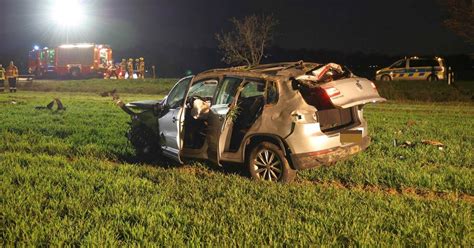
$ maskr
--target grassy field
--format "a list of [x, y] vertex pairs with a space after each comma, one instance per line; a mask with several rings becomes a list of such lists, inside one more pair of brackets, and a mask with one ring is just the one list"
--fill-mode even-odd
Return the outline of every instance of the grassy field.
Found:
[[[132, 94], [166, 94], [177, 81], [179, 79], [165, 78], [164, 79], [128, 80], [104, 80], [100, 79], [59, 81], [53, 80], [39, 80], [32, 82], [19, 82], [19, 89], [30, 91], [51, 92], [78, 92], [99, 93], [105, 90], [117, 89], [120, 92], [124, 92]], [[381, 95], [386, 98], [392, 100], [433, 102], [460, 101], [474, 101], [474, 82], [470, 81], [464, 81], [458, 82], [453, 86], [449, 86], [446, 82], [402, 81], [394, 82], [377, 82], [376, 84]]]
[[[1, 246], [28, 245], [150, 245], [156, 243], [168, 246], [196, 245], [269, 245], [273, 246], [314, 245], [426, 246], [443, 245], [470, 247], [474, 245], [473, 215], [474, 175], [474, 105], [467, 97], [465, 102], [425, 103], [392, 102], [367, 106], [364, 113], [369, 123], [374, 142], [367, 151], [337, 165], [301, 172], [295, 184], [287, 185], [254, 182], [240, 175], [235, 168], [219, 168], [211, 164], [194, 161], [182, 166], [168, 161], [159, 161], [155, 164], [137, 164], [133, 152], [124, 135], [129, 117], [113, 104], [110, 98], [101, 98], [95, 93], [117, 87], [121, 93], [131, 83], [106, 82], [89, 91], [88, 86], [74, 87], [52, 82], [60, 92], [20, 92], [16, 94], [0, 94], [0, 222], [0, 242]], [[60, 97], [68, 109], [63, 112], [52, 112], [48, 110], [34, 110], [35, 106], [47, 104], [54, 97]], [[125, 100], [160, 99], [161, 95], [144, 95], [129, 92], [120, 96]], [[438, 140], [446, 145], [444, 149], [422, 144], [421, 140]], [[394, 140], [399, 144], [409, 140], [414, 147], [394, 146]], [[145, 89], [155, 82], [148, 82]], [[70, 87], [68, 92], [61, 87]]]
[[178, 79], [167, 78], [163, 79], [128, 80], [108, 80], [98, 79], [76, 80], [59, 81], [57, 80], [38, 80], [31, 82], [26, 82], [24, 81], [19, 83], [19, 89], [30, 91], [51, 92], [78, 92], [99, 93], [106, 90], [116, 89], [120, 92], [125, 92], [133, 94], [166, 94], [174, 85]]

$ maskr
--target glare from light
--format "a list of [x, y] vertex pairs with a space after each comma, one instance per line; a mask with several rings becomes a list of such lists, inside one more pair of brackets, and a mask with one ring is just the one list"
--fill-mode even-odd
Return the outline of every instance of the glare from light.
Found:
[[39, 46], [37, 45], [35, 45], [34, 48], [34, 50], [39, 50]]
[[55, 0], [53, 4], [52, 9], [51, 17], [54, 22], [58, 25], [64, 27], [74, 27], [80, 25], [84, 20], [84, 10], [79, 0]]
[[86, 43], [81, 43], [77, 44], [67, 44], [59, 46], [61, 48], [89, 48], [94, 46], [94, 44]]

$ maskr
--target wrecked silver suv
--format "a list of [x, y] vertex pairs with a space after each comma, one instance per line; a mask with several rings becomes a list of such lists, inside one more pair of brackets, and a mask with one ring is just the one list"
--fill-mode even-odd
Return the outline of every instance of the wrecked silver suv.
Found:
[[368, 103], [385, 101], [378, 93], [374, 84], [369, 80], [354, 76], [347, 68], [334, 64], [325, 64], [299, 62], [261, 65], [249, 68], [240, 67], [205, 71], [195, 76], [185, 77], [177, 82], [165, 99], [158, 101], [141, 101], [122, 105], [123, 109], [132, 116], [131, 128], [128, 136], [140, 157], [161, 154], [181, 162], [185, 158], [210, 160], [220, 165], [227, 162], [241, 163], [247, 167], [252, 178], [262, 180], [288, 182], [294, 179], [297, 171], [332, 163], [364, 150], [370, 143], [366, 122], [363, 117], [363, 106]]

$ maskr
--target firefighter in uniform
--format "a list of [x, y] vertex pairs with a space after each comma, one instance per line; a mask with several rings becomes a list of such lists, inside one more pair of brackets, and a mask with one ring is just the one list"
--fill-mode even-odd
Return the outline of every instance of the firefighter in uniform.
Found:
[[137, 59], [139, 58], [135, 59], [134, 70], [135, 70], [137, 75], [137, 79], [140, 78], [141, 78], [139, 68], [139, 59]]
[[16, 86], [17, 82], [18, 72], [18, 68], [14, 65], [13, 61], [11, 61], [9, 66], [7, 67], [6, 74], [8, 80], [10, 92], [16, 92], [17, 90]]
[[143, 79], [145, 78], [145, 64], [144, 59], [142, 56], [140, 59], [139, 66], [139, 70], [140, 78]]
[[1, 63], [0, 65], [0, 92], [4, 92], [4, 88], [5, 74], [5, 70], [2, 65]]
[[128, 73], [129, 76], [128, 77], [129, 79], [133, 79], [134, 69], [134, 65], [133, 60], [134, 59], [130, 58], [127, 65]]
[[118, 79], [117, 70], [117, 68], [114, 62], [112, 61], [111, 60], [110, 65], [107, 70], [108, 71], [107, 75], [107, 79], [109, 79], [113, 78]]
[[125, 79], [125, 75], [127, 70], [127, 63], [126, 59], [122, 59], [120, 65], [120, 79]]

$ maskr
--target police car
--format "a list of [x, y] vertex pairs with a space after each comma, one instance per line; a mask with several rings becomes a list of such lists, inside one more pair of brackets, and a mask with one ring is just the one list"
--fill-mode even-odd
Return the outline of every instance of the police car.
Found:
[[432, 58], [426, 58], [412, 57], [399, 60], [390, 66], [377, 71], [376, 74], [376, 80], [386, 81], [399, 80], [422, 80], [433, 81], [444, 80], [446, 76], [446, 68], [445, 63], [443, 59], [438, 57]]

